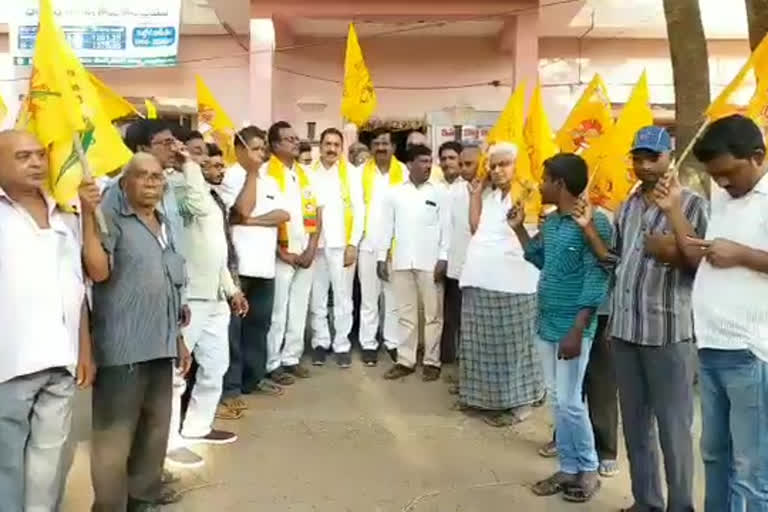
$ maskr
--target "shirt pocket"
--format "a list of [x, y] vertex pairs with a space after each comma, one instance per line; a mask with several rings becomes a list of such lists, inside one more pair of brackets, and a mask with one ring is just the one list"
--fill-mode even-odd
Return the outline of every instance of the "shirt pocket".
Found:
[[180, 289], [186, 283], [185, 264], [183, 257], [172, 251], [166, 249], [163, 253], [162, 257], [165, 270], [173, 286]]
[[582, 241], [576, 235], [564, 235], [558, 245], [558, 253], [554, 255], [556, 263], [555, 267], [559, 274], [570, 274], [582, 271], [583, 261], [583, 250], [585, 249]]
[[438, 204], [436, 200], [431, 198], [424, 199], [423, 210], [423, 216], [425, 225], [430, 226], [436, 226], [439, 222], [439, 209]]

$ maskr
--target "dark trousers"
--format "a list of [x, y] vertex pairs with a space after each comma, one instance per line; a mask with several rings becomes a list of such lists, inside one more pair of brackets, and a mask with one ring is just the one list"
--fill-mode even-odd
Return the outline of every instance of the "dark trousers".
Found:
[[[693, 412], [693, 344], [685, 342], [668, 344], [661, 346], [644, 346], [613, 339], [622, 422], [629, 460], [633, 496], [637, 505], [644, 511], [690, 512], [694, 510], [692, 498], [693, 476], [693, 441], [692, 434]], [[668, 503], [665, 507], [659, 468], [659, 443], [662, 451], [666, 476]]]
[[265, 378], [266, 372], [267, 346], [267, 337], [271, 324], [271, 318], [274, 299], [274, 280], [240, 276], [241, 288], [249, 303], [249, 310], [247, 315], [243, 318], [232, 316], [229, 329], [230, 365], [224, 379], [222, 398], [230, 398], [254, 391], [260, 382]]
[[584, 393], [588, 403], [590, 418], [593, 428], [596, 448], [599, 460], [617, 460], [618, 396], [613, 346], [605, 332], [608, 321], [608, 315], [600, 315], [598, 319], [598, 324], [591, 350], [584, 382]]
[[158, 500], [162, 485], [161, 480], [168, 440], [172, 394], [173, 363], [171, 359], [160, 359], [128, 365], [100, 367], [93, 387], [92, 402], [91, 472], [94, 493], [93, 512], [124, 512], [132, 503], [150, 503]]
[[461, 291], [458, 280], [450, 278], [446, 278], [444, 287], [443, 324], [443, 329], [441, 339], [441, 361], [445, 363], [451, 363], [455, 361], [458, 353], [458, 347], [460, 330], [461, 308]]

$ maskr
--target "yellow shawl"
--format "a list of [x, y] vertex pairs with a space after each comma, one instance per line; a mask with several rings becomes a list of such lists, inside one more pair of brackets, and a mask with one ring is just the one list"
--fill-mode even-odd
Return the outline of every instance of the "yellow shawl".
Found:
[[[363, 192], [365, 207], [365, 222], [364, 227], [366, 235], [368, 231], [368, 224], [370, 205], [373, 194], [376, 173], [378, 173], [375, 160], [371, 157], [365, 164], [363, 171]], [[403, 180], [402, 164], [393, 156], [391, 159], [388, 173], [390, 186], [401, 184]]]
[[[338, 169], [341, 188], [341, 195], [344, 207], [344, 212], [345, 238], [347, 245], [350, 245], [353, 226], [354, 218], [350, 192], [347, 163], [344, 158], [340, 158], [338, 165]], [[322, 163], [318, 160], [313, 167], [315, 171], [319, 170]]]
[[[315, 233], [317, 229], [317, 207], [316, 200], [311, 190], [309, 180], [305, 171], [302, 166], [296, 163], [296, 173], [298, 177], [301, 194], [303, 221], [304, 228], [306, 233], [311, 234]], [[268, 165], [268, 174], [277, 181], [282, 192], [285, 193], [286, 187], [286, 178], [287, 170], [285, 166], [276, 156], [271, 155]], [[288, 248], [288, 224], [287, 222], [278, 227], [278, 241], [281, 247]]]

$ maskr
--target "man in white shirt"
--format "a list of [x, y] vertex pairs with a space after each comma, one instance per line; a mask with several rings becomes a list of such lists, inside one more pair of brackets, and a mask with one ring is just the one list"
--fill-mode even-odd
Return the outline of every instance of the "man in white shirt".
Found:
[[396, 300], [389, 282], [380, 280], [377, 274], [377, 255], [380, 236], [376, 234], [381, 228], [384, 199], [389, 189], [402, 183], [408, 179], [408, 169], [394, 157], [394, 148], [390, 132], [385, 129], [375, 130], [371, 144], [373, 157], [363, 164], [362, 175], [363, 200], [365, 206], [364, 231], [359, 250], [358, 269], [361, 291], [360, 322], [359, 336], [364, 364], [371, 366], [376, 366], [379, 346], [377, 338], [379, 327], [379, 300], [382, 294], [384, 298], [383, 343], [393, 362], [397, 361], [397, 349], [400, 338], [396, 311]]
[[278, 239], [274, 302], [267, 342], [267, 375], [274, 382], [281, 385], [291, 385], [295, 378], [309, 378], [309, 371], [300, 364], [304, 348], [304, 335], [313, 277], [315, 256], [322, 227], [322, 204], [317, 197], [307, 172], [296, 160], [299, 153], [299, 140], [293, 128], [286, 121], [278, 121], [268, 130], [268, 144], [272, 155], [260, 172], [274, 178], [281, 189], [290, 220], [279, 227]]
[[422, 144], [409, 148], [408, 157], [409, 181], [391, 189], [385, 199], [377, 268], [380, 279], [389, 281], [387, 261], [394, 239], [396, 243], [392, 250], [392, 283], [397, 303], [397, 313], [403, 338], [398, 350], [398, 361], [385, 375], [385, 379], [397, 379], [413, 373], [416, 364], [419, 335], [418, 300], [421, 296], [424, 309], [424, 338], [423, 381], [434, 381], [440, 376], [440, 339], [443, 321], [442, 300], [443, 286], [447, 265], [449, 242], [449, 215], [444, 186], [427, 182], [432, 164], [431, 150]]
[[0, 132], [0, 323], [2, 330], [0, 337], [0, 493], [3, 510], [49, 511], [58, 509], [68, 470], [64, 447], [69, 436], [75, 387], [84, 388], [90, 386], [95, 376], [81, 256], [82, 243], [100, 243], [92, 212], [98, 207], [99, 190], [92, 181], [84, 187], [88, 193], [81, 198], [83, 220], [92, 227], [83, 235], [76, 215], [64, 212], [43, 190], [48, 175], [47, 154], [39, 141], [31, 134], [9, 130]]
[[[320, 159], [313, 165], [311, 174], [318, 194], [323, 198], [323, 227], [315, 265], [311, 304], [311, 313], [313, 364], [323, 365], [328, 351], [332, 346], [341, 367], [350, 362], [349, 354], [351, 346], [348, 337], [352, 327], [353, 319], [352, 289], [358, 245], [362, 236], [364, 213], [360, 171], [343, 158], [343, 135], [337, 128], [328, 128], [320, 135]], [[328, 305], [329, 287], [332, 291], [335, 337], [332, 344], [328, 320]]]
[[450, 240], [443, 312], [444, 322], [441, 340], [441, 354], [443, 362], [452, 362], [456, 359], [460, 326], [461, 306], [461, 291], [459, 284], [463, 262], [471, 234], [469, 223], [469, 199], [468, 184], [475, 178], [479, 156], [479, 148], [465, 148], [458, 142], [451, 141], [443, 144], [439, 150], [440, 162], [444, 174], [451, 182], [448, 188], [448, 201]]
[[[234, 433], [212, 428], [215, 412], [221, 396], [223, 379], [229, 364], [228, 334], [230, 319], [230, 300], [233, 314], [243, 317], [248, 310], [247, 302], [235, 283], [228, 267], [228, 250], [225, 215], [200, 166], [208, 159], [208, 148], [200, 132], [191, 132], [185, 147], [181, 146], [177, 149], [184, 158], [184, 192], [180, 196], [178, 202], [184, 223], [184, 241], [188, 278], [188, 302], [191, 312], [191, 322], [182, 332], [188, 349], [199, 365], [182, 429], [181, 410], [183, 397], [188, 381], [175, 374], [168, 459], [180, 465], [188, 465], [189, 454], [183, 445], [199, 443], [224, 444], [236, 441], [237, 437]], [[201, 458], [196, 465], [203, 463]]]
[[[705, 512], [737, 510], [756, 511], [768, 509], [768, 302], [768, 180], [763, 133], [752, 120], [735, 114], [712, 123], [694, 147], [694, 155], [704, 163], [714, 182], [711, 192], [711, 214], [705, 240], [689, 239], [690, 246], [704, 255], [695, 278], [692, 296], [695, 333], [699, 350], [702, 421], [701, 449], [705, 468]], [[672, 183], [667, 189], [668, 200], [679, 206], [679, 188]]]
[[241, 398], [241, 393], [255, 393], [279, 396], [283, 392], [279, 386], [266, 379], [267, 337], [270, 328], [275, 289], [275, 273], [278, 227], [290, 218], [283, 195], [275, 179], [260, 172], [265, 156], [264, 132], [256, 127], [250, 126], [241, 130], [234, 141], [238, 162], [237, 169], [245, 172], [245, 178], [231, 209], [232, 239], [238, 258], [238, 269], [240, 286], [249, 304], [248, 314], [241, 320], [233, 315], [230, 325], [230, 366], [224, 378], [224, 389], [222, 395], [222, 408], [237, 411], [247, 410], [247, 406]]

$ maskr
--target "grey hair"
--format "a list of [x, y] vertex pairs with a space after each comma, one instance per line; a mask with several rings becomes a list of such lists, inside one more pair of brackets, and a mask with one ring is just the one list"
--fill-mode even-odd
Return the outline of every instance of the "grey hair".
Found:
[[510, 155], [516, 159], [518, 152], [518, 147], [516, 144], [509, 142], [500, 142], [492, 145], [488, 150], [488, 154], [489, 158], [498, 155]]

